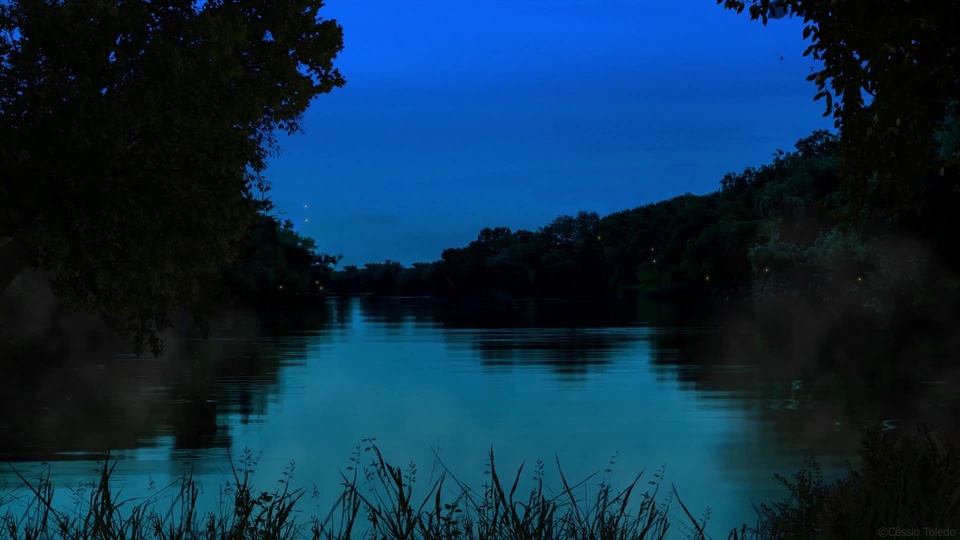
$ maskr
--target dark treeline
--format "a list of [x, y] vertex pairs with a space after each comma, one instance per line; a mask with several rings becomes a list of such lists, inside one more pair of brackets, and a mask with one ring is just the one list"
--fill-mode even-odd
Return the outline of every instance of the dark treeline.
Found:
[[292, 222], [276, 216], [270, 199], [251, 200], [259, 215], [241, 242], [238, 257], [219, 271], [207, 295], [233, 304], [268, 305], [334, 293], [349, 294], [462, 296], [557, 297], [585, 296], [633, 291], [659, 296], [804, 295], [812, 292], [825, 301], [853, 296], [882, 309], [914, 304], [958, 289], [960, 223], [952, 213], [960, 198], [947, 181], [928, 182], [916, 201], [921, 210], [912, 218], [850, 219], [852, 196], [838, 179], [839, 139], [828, 131], [818, 131], [796, 143], [794, 152], [776, 151], [771, 163], [724, 176], [717, 191], [703, 195], [686, 194], [601, 217], [597, 213], [580, 211], [576, 216], [560, 216], [534, 231], [502, 227], [484, 228], [468, 246], [443, 250], [440, 260], [405, 267], [394, 260], [335, 269], [342, 256], [318, 253], [315, 241], [296, 232]]
[[497, 227], [483, 229], [468, 246], [444, 250], [439, 261], [404, 268], [398, 262], [368, 263], [362, 268], [348, 266], [331, 274], [331, 288], [337, 292], [415, 295], [577, 296], [629, 291], [675, 296], [693, 294], [746, 292], [757, 280], [779, 275], [783, 280], [793, 269], [773, 262], [785, 241], [799, 247], [813, 247], [834, 224], [821, 203], [836, 187], [837, 137], [822, 130], [799, 142], [795, 152], [777, 154], [772, 164], [724, 177], [718, 190], [706, 195], [687, 194], [602, 217], [596, 213], [580, 211], [576, 216], [561, 216], [534, 231]]
[[932, 183], [917, 196], [921, 211], [917, 219], [850, 219], [852, 197], [838, 180], [839, 139], [828, 131], [818, 131], [798, 142], [793, 152], [777, 151], [769, 164], [724, 176], [717, 191], [703, 195], [688, 194], [604, 216], [589, 211], [557, 218], [534, 231], [497, 227], [483, 229], [468, 246], [443, 250], [440, 260], [406, 267], [391, 260], [322, 272], [321, 283], [332, 292], [407, 295], [579, 296], [634, 291], [664, 296], [753, 294], [798, 296], [812, 294], [824, 300], [855, 297], [880, 309], [923, 301], [925, 295], [956, 289], [958, 222], [950, 216], [958, 197], [954, 191], [936, 192], [946, 182]]

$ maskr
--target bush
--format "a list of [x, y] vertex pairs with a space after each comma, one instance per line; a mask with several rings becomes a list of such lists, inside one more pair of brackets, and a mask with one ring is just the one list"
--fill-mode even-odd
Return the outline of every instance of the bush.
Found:
[[851, 469], [847, 477], [831, 485], [824, 484], [820, 467], [812, 456], [809, 461], [811, 468], [794, 474], [794, 483], [779, 475], [775, 476], [791, 493], [787, 499], [769, 506], [763, 503], [759, 512], [760, 521], [756, 529], [744, 528], [731, 534], [732, 538], [792, 539], [845, 539], [908, 536], [929, 536], [924, 529], [960, 529], [960, 446], [955, 433], [944, 430], [936, 433], [927, 426], [920, 426], [916, 435], [892, 434], [875, 430], [868, 432], [862, 444], [861, 454], [863, 463], [860, 469]]

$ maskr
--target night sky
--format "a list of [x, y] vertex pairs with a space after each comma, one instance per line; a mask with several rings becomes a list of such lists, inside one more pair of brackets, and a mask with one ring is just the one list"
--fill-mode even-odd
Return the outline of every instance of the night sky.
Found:
[[303, 120], [306, 133], [280, 139], [282, 154], [265, 171], [280, 213], [294, 222], [300, 233], [317, 239], [320, 252], [343, 253], [342, 265], [393, 260], [406, 264], [438, 260], [444, 248], [467, 245], [484, 226], [534, 230], [558, 216], [584, 210], [605, 215], [685, 193], [703, 194], [716, 190], [723, 175], [770, 162], [775, 149], [791, 150], [796, 141], [817, 129], [832, 129], [832, 119], [822, 118], [823, 102], [812, 102], [815, 86], [806, 80], [814, 61], [804, 57], [801, 19], [773, 20], [766, 26], [718, 6], [712, 0], [330, 0], [320, 14], [343, 25], [345, 48], [336, 61], [348, 84], [314, 101]]

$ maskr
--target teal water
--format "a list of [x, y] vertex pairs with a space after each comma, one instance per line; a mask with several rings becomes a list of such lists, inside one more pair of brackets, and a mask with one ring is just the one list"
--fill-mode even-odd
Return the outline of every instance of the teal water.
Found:
[[[529, 482], [536, 459], [544, 461], [547, 486], [556, 492], [562, 486], [555, 466], [558, 459], [568, 480], [578, 481], [600, 470], [584, 487], [592, 494], [603, 478], [623, 488], [642, 470], [641, 488], [665, 465], [665, 488], [672, 484], [696, 518], [709, 506], [708, 534], [716, 539], [755, 517], [752, 504], [784, 498], [786, 491], [772, 479], [773, 474], [793, 475], [813, 448], [830, 478], [845, 471], [845, 460], [856, 460], [859, 437], [867, 425], [901, 430], [921, 412], [936, 411], [946, 398], [880, 406], [872, 397], [838, 393], [829, 376], [802, 365], [783, 365], [774, 349], [760, 355], [743, 353], [750, 322], [737, 317], [636, 300], [600, 303], [543, 301], [458, 302], [423, 299], [331, 298], [321, 307], [263, 318], [231, 313], [216, 322], [209, 342], [171, 335], [165, 359], [130, 358], [121, 351], [92, 352], [6, 385], [0, 403], [0, 460], [0, 482], [8, 499], [19, 482], [11, 467], [30, 478], [49, 462], [60, 501], [69, 501], [69, 488], [94, 478], [95, 461], [107, 447], [118, 461], [113, 479], [129, 498], [146, 495], [151, 481], [160, 486], [191, 470], [206, 488], [206, 505], [214, 506], [217, 491], [246, 447], [259, 455], [256, 484], [270, 490], [293, 461], [293, 485], [316, 492], [303, 503], [304, 512], [325, 514], [337, 496], [352, 453], [364, 439], [374, 438], [388, 461], [403, 466], [415, 462], [422, 495], [436, 474], [436, 454], [458, 479], [477, 490], [488, 478], [483, 475], [491, 447], [502, 476], [512, 478], [520, 464], [527, 463], [522, 479]], [[671, 513], [677, 535], [686, 531], [682, 510], [675, 504]]]

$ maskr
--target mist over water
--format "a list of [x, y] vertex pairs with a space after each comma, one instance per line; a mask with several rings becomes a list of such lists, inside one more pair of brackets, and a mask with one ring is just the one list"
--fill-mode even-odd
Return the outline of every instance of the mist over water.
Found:
[[[787, 495], [771, 476], [798, 471], [812, 448], [830, 478], [844, 473], [846, 459], [856, 464], [860, 437], [866, 427], [913, 431], [914, 422], [950, 423], [960, 399], [954, 372], [921, 372], [907, 385], [864, 384], [853, 372], [822, 367], [822, 350], [834, 348], [831, 327], [798, 307], [777, 309], [783, 320], [735, 302], [709, 307], [626, 299], [597, 301], [521, 300], [473, 301], [414, 298], [331, 298], [319, 306], [270, 314], [223, 312], [212, 321], [209, 341], [192, 337], [181, 320], [167, 336], [165, 358], [132, 357], [125, 341], [109, 336], [94, 319], [67, 314], [50, 297], [13, 307], [5, 297], [6, 327], [32, 330], [46, 346], [47, 357], [19, 358], [0, 379], [0, 458], [29, 478], [50, 461], [53, 480], [63, 487], [94, 479], [95, 462], [109, 449], [118, 462], [114, 478], [131, 497], [146, 493], [151, 479], [159, 486], [191, 471], [207, 488], [208, 504], [215, 505], [217, 487], [227, 481], [246, 447], [259, 456], [257, 486], [269, 490], [294, 461], [294, 484], [317, 492], [303, 510], [325, 515], [336, 498], [351, 454], [365, 438], [374, 438], [388, 461], [402, 466], [415, 461], [424, 495], [437, 457], [463, 482], [479, 490], [491, 447], [503, 472], [544, 460], [547, 486], [560, 490], [555, 460], [559, 459], [566, 477], [575, 481], [611, 467], [585, 486], [590, 489], [604, 476], [623, 488], [642, 470], [645, 481], [666, 464], [665, 482], [674, 485], [693, 514], [712, 508], [708, 529], [714, 537], [754, 518], [751, 505]], [[0, 467], [0, 485], [12, 490], [20, 482], [9, 467]]]

